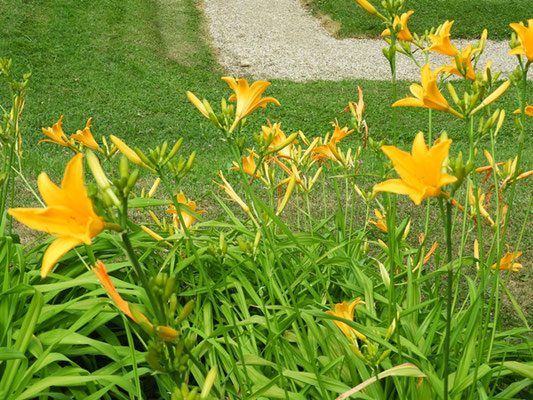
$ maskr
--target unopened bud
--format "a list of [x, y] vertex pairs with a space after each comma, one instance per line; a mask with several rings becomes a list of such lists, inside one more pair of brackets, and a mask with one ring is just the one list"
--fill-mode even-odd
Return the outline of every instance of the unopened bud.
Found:
[[176, 325], [178, 325], [186, 319], [192, 312], [194, 308], [195, 304], [194, 300], [189, 300], [191, 301], [187, 302], [183, 309], [180, 313], [176, 321]]
[[161, 339], [167, 342], [171, 342], [176, 340], [179, 336], [179, 332], [175, 329], [167, 326], [157, 326], [155, 330], [157, 336]]

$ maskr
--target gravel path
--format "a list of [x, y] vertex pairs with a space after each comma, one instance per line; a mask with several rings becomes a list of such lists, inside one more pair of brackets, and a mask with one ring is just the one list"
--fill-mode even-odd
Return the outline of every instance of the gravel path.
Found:
[[[390, 80], [390, 69], [382, 51], [386, 44], [382, 39], [335, 39], [320, 25], [320, 21], [308, 13], [300, 4], [299, 0], [204, 0], [204, 9], [208, 22], [210, 34], [218, 51], [219, 61], [230, 76], [250, 76], [255, 79], [285, 79], [294, 81], [359, 79], [382, 80]], [[507, 42], [488, 41], [480, 65], [485, 65], [486, 60], [492, 59], [493, 70], [510, 71], [516, 67], [516, 57], [508, 55], [509, 49]], [[397, 58], [397, 79], [412, 80], [420, 80], [420, 72], [411, 60], [400, 54]], [[430, 60], [433, 68], [449, 61], [449, 57], [442, 56], [432, 53]], [[462, 49], [469, 41], [453, 40], [454, 45]], [[530, 71], [530, 79], [533, 79], [533, 71]]]

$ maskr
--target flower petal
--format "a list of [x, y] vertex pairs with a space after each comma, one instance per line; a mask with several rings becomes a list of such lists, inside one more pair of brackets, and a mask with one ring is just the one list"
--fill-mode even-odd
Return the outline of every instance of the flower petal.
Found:
[[41, 270], [41, 277], [45, 278], [60, 258], [73, 248], [83, 242], [77, 238], [66, 236], [62, 236], [51, 243], [44, 254], [43, 259]]

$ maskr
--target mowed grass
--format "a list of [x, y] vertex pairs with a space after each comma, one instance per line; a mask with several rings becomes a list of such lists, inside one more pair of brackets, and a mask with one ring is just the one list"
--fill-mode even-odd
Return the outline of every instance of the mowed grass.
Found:
[[[488, 29], [489, 39], [500, 40], [509, 40], [512, 31], [509, 27], [509, 23], [524, 21], [525, 24], [528, 18], [533, 18], [533, 6], [531, 0], [406, 0], [402, 9], [403, 13], [411, 9], [416, 12], [409, 18], [409, 27], [411, 31], [421, 34], [432, 27], [436, 27], [447, 20], [455, 20], [452, 30], [452, 38], [470, 38], [479, 37], [484, 28]], [[381, 20], [368, 14], [353, 1], [323, 0], [306, 0], [305, 3], [313, 13], [333, 19], [327, 24], [341, 37], [372, 37], [380, 35], [384, 28]], [[380, 0], [369, 1], [378, 8], [380, 7]]]

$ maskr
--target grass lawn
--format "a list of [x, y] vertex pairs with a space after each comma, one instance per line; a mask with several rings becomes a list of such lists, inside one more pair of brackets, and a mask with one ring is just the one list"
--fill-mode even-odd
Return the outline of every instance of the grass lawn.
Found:
[[[525, 23], [528, 18], [533, 18], [533, 9], [531, 0], [406, 0], [402, 11], [412, 10], [416, 12], [409, 18], [409, 26], [411, 31], [421, 34], [426, 30], [439, 25], [447, 20], [455, 20], [452, 30], [452, 38], [470, 38], [479, 37], [484, 28], [488, 29], [489, 39], [500, 40], [509, 40], [512, 31], [508, 23], [523, 21]], [[340, 37], [363, 37], [380, 35], [383, 30], [382, 21], [368, 14], [353, 1], [323, 0], [305, 0], [305, 3], [314, 14], [325, 16], [326, 25]], [[376, 7], [381, 1], [370, 1]]]

